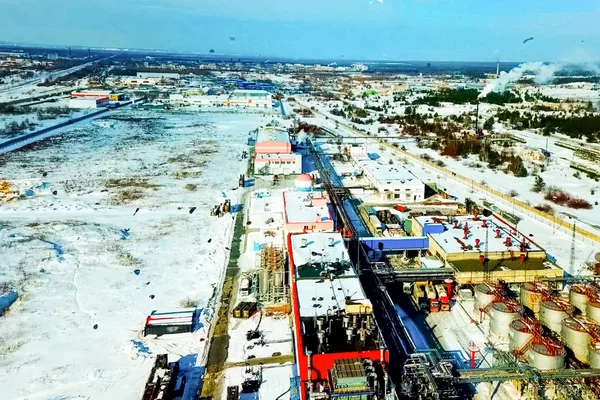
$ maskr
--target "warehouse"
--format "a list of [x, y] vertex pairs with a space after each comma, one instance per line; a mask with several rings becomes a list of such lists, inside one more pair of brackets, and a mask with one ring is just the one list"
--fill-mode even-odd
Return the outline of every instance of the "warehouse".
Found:
[[356, 162], [363, 171], [365, 176], [376, 189], [388, 200], [393, 200], [404, 203], [421, 202], [425, 200], [425, 185], [404, 166], [397, 164], [392, 165], [374, 160], [367, 160], [361, 159]]
[[231, 105], [250, 107], [259, 108], [270, 109], [273, 107], [272, 98], [271, 94], [269, 92], [262, 90], [236, 90], [231, 93], [229, 100]]
[[178, 73], [160, 72], [137, 72], [137, 78], [142, 79], [174, 79], [179, 80], [180, 78], [180, 74]]
[[292, 153], [289, 135], [286, 130], [273, 127], [261, 127], [258, 131], [256, 139], [254, 163], [254, 173], [264, 175], [277, 175], [300, 174], [302, 171], [302, 154]]
[[82, 109], [93, 109], [101, 107], [109, 106], [109, 96], [86, 96], [84, 97], [74, 97], [69, 100], [69, 108]]

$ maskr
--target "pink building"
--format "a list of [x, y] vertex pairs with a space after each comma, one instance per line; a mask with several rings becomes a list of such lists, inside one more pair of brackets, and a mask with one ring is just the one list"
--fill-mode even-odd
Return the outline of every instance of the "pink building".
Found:
[[257, 136], [255, 147], [255, 154], [292, 154], [291, 145], [289, 135], [286, 130], [270, 127], [269, 127], [259, 129]]
[[334, 222], [328, 207], [327, 199], [323, 196], [321, 192], [307, 192], [292, 191], [283, 193], [284, 201], [284, 215], [285, 229], [286, 233], [327, 232], [334, 232]]

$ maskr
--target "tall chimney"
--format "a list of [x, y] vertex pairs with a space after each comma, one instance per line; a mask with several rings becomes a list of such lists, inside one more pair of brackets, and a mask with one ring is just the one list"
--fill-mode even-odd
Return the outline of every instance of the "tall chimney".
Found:
[[499, 77], [500, 69], [500, 62], [498, 59], [497, 64], [497, 68], [496, 73], [497, 77]]

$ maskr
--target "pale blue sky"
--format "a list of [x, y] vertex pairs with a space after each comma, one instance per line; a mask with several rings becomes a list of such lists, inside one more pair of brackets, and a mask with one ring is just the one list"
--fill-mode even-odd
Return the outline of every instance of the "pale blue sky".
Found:
[[[497, 58], [507, 61], [556, 61], [574, 59], [578, 61], [600, 60], [600, 0], [386, 0], [382, 3], [368, 0], [53, 0], [0, 0], [0, 40], [23, 43], [159, 49], [206, 52], [210, 49], [225, 53], [306, 58], [336, 58], [386, 60], [426, 60], [493, 61]], [[523, 46], [522, 41], [531, 35], [536, 38]], [[236, 41], [229, 41], [229, 35], [235, 35]]]

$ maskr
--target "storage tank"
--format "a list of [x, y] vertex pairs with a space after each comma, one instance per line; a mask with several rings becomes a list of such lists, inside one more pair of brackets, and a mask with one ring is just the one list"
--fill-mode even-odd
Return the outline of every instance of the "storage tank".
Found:
[[588, 318], [592, 321], [596, 323], [600, 324], [600, 302], [594, 301], [589, 301], [586, 308], [586, 317]]
[[283, 286], [283, 271], [277, 271], [272, 273], [273, 277], [274, 285], [275, 288], [282, 288]]
[[475, 288], [474, 312], [476, 316], [481, 317], [481, 313], [480, 309], [484, 308], [494, 300], [495, 296], [495, 288], [487, 284], [478, 284]]
[[578, 360], [585, 363], [588, 360], [589, 348], [591, 338], [585, 328], [585, 324], [589, 324], [589, 322], [582, 318], [573, 318], [569, 317], [562, 321], [562, 330], [561, 335], [563, 340], [567, 347], [571, 349]]
[[295, 182], [296, 190], [304, 192], [308, 192], [312, 191], [313, 183], [312, 177], [310, 175], [306, 174], [301, 174], [296, 178]]
[[564, 368], [565, 364], [566, 351], [562, 346], [548, 341], [534, 344], [528, 352], [528, 356], [527, 357], [531, 366], [540, 370], [547, 370], [560, 369]]
[[571, 286], [569, 293], [569, 299], [570, 303], [574, 305], [578, 310], [580, 310], [583, 316], [586, 316], [587, 311], [588, 299], [586, 292], [586, 286], [582, 284], [576, 284]]
[[510, 323], [509, 328], [509, 349], [511, 352], [517, 350], [523, 349], [524, 346], [533, 339], [533, 335], [532, 330], [540, 328], [537, 326], [533, 326], [524, 322], [522, 319], [516, 319]]
[[522, 308], [519, 304], [511, 302], [500, 301], [493, 303], [489, 313], [490, 315], [490, 332], [495, 336], [501, 339], [508, 339], [509, 335], [511, 322], [519, 318], [519, 312]]
[[427, 285], [426, 288], [426, 292], [428, 299], [434, 300], [432, 299], [437, 299], [436, 293], [434, 289], [433, 285]]
[[271, 271], [266, 268], [265, 268], [260, 271], [260, 283], [259, 281], [260, 293], [263, 295], [268, 293], [270, 276], [270, 272]]
[[600, 369], [600, 343], [595, 344], [597, 345], [591, 344], [590, 344], [588, 357], [588, 361], [590, 365], [590, 367], [596, 369]]
[[523, 305], [534, 312], [537, 316], [540, 312], [541, 303], [542, 299], [542, 293], [537, 284], [528, 282], [521, 286], [520, 291], [520, 300]]
[[559, 299], [550, 299], [542, 302], [540, 310], [540, 322], [556, 333], [560, 334], [562, 327], [562, 321], [570, 315], [573, 311], [575, 307]]

